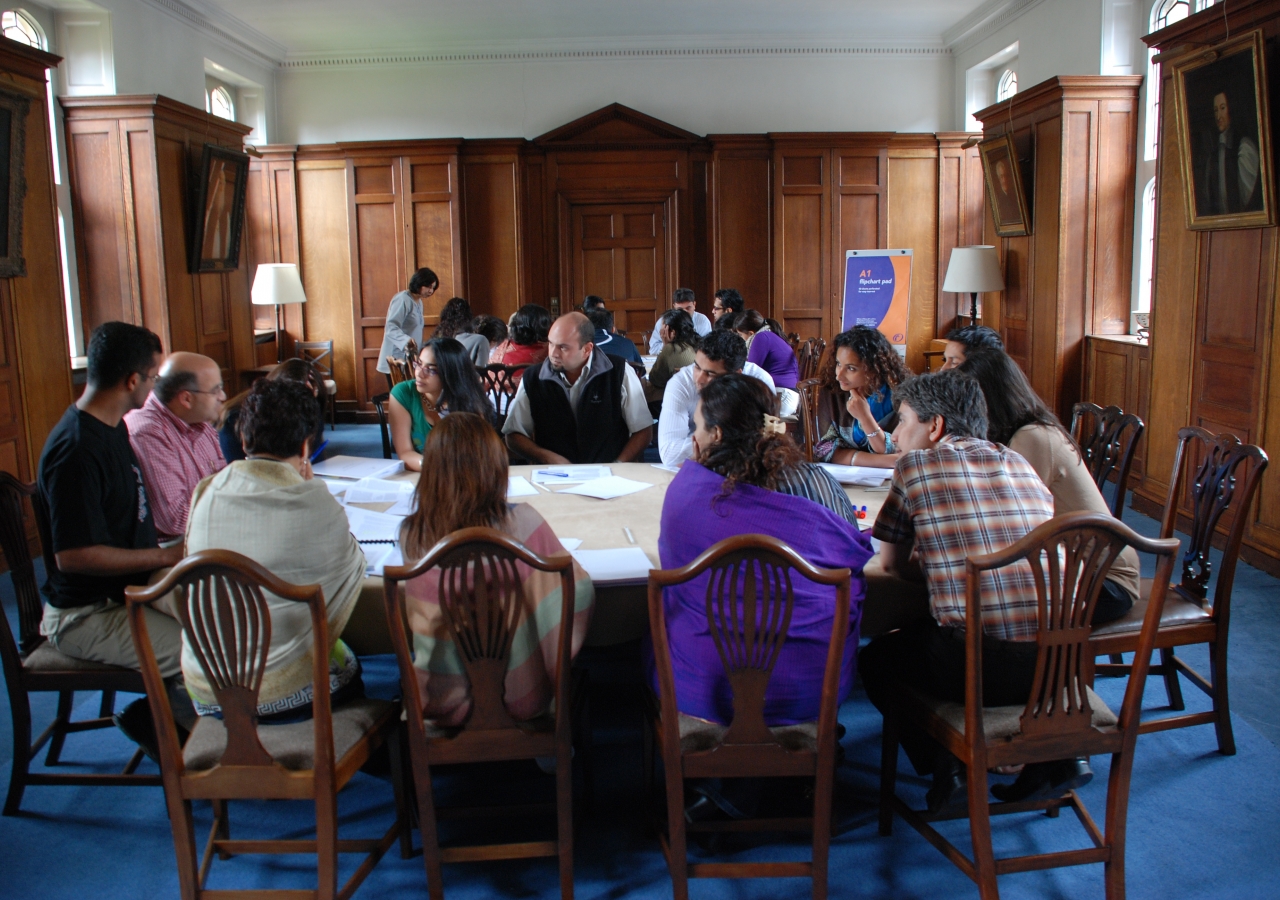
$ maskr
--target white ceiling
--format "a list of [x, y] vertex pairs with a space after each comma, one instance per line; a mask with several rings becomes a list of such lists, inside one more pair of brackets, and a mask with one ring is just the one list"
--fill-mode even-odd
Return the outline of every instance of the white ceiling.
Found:
[[739, 44], [780, 46], [795, 40], [873, 44], [886, 42], [941, 45], [943, 34], [983, 5], [983, 0], [357, 0], [187, 0], [191, 4], [234, 19], [284, 48], [289, 56], [374, 51], [446, 52], [486, 46], [535, 47], [555, 43], [595, 48], [624, 45], [713, 45]]

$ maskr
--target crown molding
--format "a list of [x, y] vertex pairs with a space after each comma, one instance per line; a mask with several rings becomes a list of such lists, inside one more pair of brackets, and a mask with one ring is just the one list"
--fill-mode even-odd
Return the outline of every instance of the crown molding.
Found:
[[953, 54], [958, 55], [967, 51], [1045, 0], [989, 0], [942, 34], [942, 42]]
[[256, 63], [270, 69], [278, 67], [287, 56], [287, 48], [240, 20], [201, 0], [141, 0], [146, 4], [170, 15], [196, 30], [213, 38]]

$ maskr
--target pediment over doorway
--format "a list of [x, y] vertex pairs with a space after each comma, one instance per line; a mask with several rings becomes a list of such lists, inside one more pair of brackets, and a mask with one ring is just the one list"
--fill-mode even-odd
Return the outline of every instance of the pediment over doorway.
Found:
[[534, 143], [549, 149], [603, 149], [623, 147], [683, 147], [703, 141], [702, 137], [618, 103], [614, 103], [535, 138]]

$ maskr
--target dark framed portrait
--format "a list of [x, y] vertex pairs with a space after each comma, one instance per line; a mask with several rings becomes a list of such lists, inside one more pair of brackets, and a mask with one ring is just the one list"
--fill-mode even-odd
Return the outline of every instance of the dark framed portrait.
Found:
[[1003, 134], [984, 141], [978, 147], [982, 163], [987, 193], [997, 235], [1004, 237], [1023, 236], [1031, 233], [1031, 222], [1016, 149], [1012, 135]]
[[1256, 29], [1211, 48], [1178, 57], [1171, 64], [1188, 229], [1200, 230], [1271, 226], [1275, 220], [1266, 73], [1262, 32]]
[[197, 177], [190, 255], [191, 272], [210, 272], [229, 271], [238, 268], [249, 163], [247, 154], [206, 143]]
[[25, 125], [30, 106], [30, 99], [18, 93], [11, 93], [0, 88], [0, 277], [26, 276], [25, 261], [22, 251], [23, 209], [26, 187], [24, 166], [25, 156]]

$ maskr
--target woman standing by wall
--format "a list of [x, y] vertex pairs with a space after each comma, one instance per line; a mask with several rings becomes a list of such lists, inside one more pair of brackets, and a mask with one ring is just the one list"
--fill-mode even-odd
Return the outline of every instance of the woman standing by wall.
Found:
[[397, 293], [389, 304], [384, 329], [384, 336], [376, 366], [378, 373], [390, 374], [390, 368], [386, 360], [388, 356], [404, 358], [406, 348], [411, 339], [415, 345], [421, 345], [424, 319], [423, 301], [433, 295], [439, 285], [439, 278], [430, 268], [421, 268], [411, 278], [407, 290]]

